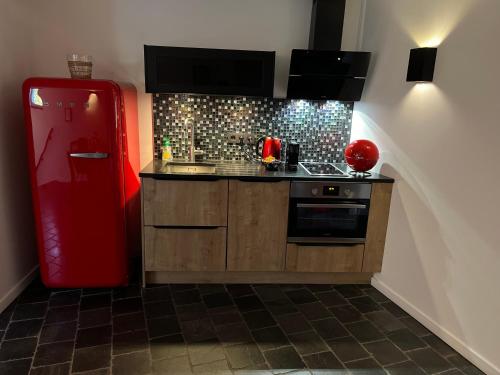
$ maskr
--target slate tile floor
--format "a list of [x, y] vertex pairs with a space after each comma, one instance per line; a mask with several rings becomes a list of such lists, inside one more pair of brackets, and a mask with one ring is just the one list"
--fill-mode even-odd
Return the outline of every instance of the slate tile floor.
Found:
[[47, 290], [37, 279], [9, 308], [0, 314], [0, 375], [63, 375], [74, 373], [93, 375], [194, 374], [211, 374], [228, 375], [293, 373], [297, 374], [444, 374], [481, 374], [481, 372], [370, 285], [161, 285], [143, 289], [136, 285], [114, 289], [85, 289]]

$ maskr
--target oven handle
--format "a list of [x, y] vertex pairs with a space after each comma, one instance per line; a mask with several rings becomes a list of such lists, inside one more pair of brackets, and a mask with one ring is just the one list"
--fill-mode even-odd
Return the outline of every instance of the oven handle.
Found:
[[287, 240], [288, 243], [294, 243], [301, 244], [299, 243], [308, 244], [313, 244], [317, 245], [324, 244], [336, 244], [351, 245], [362, 244], [366, 242], [366, 238], [348, 238], [326, 237], [288, 237]]
[[366, 209], [367, 207], [366, 205], [362, 204], [339, 203], [337, 204], [326, 204], [304, 203], [298, 203], [296, 208], [349, 208], [362, 209]]

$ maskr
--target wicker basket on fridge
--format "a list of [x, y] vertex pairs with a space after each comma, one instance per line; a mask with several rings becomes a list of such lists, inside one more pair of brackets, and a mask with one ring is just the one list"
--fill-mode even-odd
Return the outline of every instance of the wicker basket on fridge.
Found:
[[84, 55], [72, 54], [68, 56], [67, 61], [69, 70], [70, 72], [71, 78], [78, 79], [91, 79], [92, 75], [92, 58], [88, 55]]

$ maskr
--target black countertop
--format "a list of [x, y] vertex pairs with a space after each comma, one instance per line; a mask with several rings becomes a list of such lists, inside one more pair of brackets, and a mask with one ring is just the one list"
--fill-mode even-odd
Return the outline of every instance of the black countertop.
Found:
[[[216, 171], [212, 174], [188, 173], [175, 173], [167, 172], [164, 167], [164, 162], [160, 160], [155, 160], [150, 163], [140, 171], [140, 177], [171, 180], [206, 180], [229, 179], [235, 179], [247, 181], [269, 181], [292, 180], [327, 181], [362, 182], [372, 182], [393, 183], [394, 179], [375, 173], [365, 177], [355, 176], [349, 175], [348, 177], [336, 176], [319, 176], [309, 175], [305, 169], [299, 165], [296, 172], [287, 171], [282, 167], [276, 171], [267, 171], [262, 164], [253, 162], [237, 161], [224, 161], [214, 162], [216, 165]], [[338, 168], [347, 173], [351, 171], [347, 165], [343, 164], [335, 164]]]

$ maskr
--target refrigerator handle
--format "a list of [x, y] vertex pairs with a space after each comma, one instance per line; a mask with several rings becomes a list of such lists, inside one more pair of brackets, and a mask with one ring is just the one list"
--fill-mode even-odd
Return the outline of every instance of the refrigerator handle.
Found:
[[79, 158], [98, 159], [103, 159], [108, 157], [110, 155], [107, 153], [101, 153], [97, 152], [95, 153], [70, 153], [69, 156], [73, 158]]

